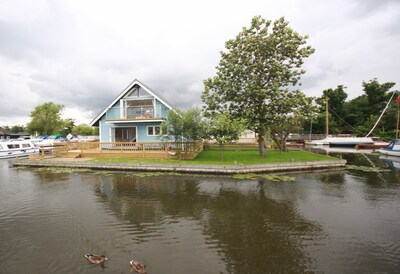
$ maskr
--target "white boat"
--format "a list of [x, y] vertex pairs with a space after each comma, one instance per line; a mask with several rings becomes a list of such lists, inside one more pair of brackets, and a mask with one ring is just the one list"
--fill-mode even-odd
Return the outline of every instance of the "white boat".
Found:
[[366, 137], [327, 137], [321, 140], [314, 140], [310, 142], [307, 142], [304, 144], [309, 145], [320, 145], [339, 146], [351, 146], [353, 147], [358, 144], [373, 144], [374, 142], [372, 138]]
[[395, 156], [396, 156], [400, 157], [400, 139], [395, 139], [391, 141], [391, 142], [387, 147], [379, 149], [379, 152], [384, 155]]
[[31, 141], [27, 140], [19, 141], [21, 140], [7, 140], [9, 141], [4, 141], [0, 142], [0, 159], [8, 158], [25, 157], [39, 152], [39, 151]]

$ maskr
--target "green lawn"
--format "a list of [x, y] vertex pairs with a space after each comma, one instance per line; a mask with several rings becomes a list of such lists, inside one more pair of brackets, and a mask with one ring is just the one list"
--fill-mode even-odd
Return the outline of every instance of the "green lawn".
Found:
[[205, 150], [198, 155], [195, 160], [157, 159], [144, 159], [122, 158], [100, 158], [92, 161], [99, 162], [118, 162], [147, 163], [159, 163], [182, 164], [199, 164], [222, 165], [247, 164], [281, 163], [286, 162], [320, 161], [323, 160], [331, 160], [336, 158], [324, 155], [303, 151], [291, 151], [284, 153], [274, 150], [268, 152], [268, 157], [260, 157], [258, 150], [228, 150], [224, 151], [224, 161], [220, 161], [220, 154], [219, 150], [210, 149], [212, 150]]

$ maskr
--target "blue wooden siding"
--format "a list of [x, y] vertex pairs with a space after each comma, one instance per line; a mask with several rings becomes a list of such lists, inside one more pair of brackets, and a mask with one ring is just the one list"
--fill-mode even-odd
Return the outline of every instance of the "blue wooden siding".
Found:
[[137, 134], [136, 138], [137, 142], [161, 142], [161, 140], [159, 136], [148, 136], [147, 133], [147, 127], [150, 126], [160, 126], [161, 124], [160, 122], [132, 123], [122, 123], [124, 124], [118, 123], [119, 124], [111, 123], [106, 123], [105, 116], [105, 114], [100, 120], [100, 141], [103, 142], [112, 142], [111, 136], [111, 128], [120, 127], [136, 127], [136, 134]]
[[150, 126], [160, 126], [160, 124], [158, 121], [157, 123], [153, 122], [154, 123], [140, 123], [137, 128], [138, 140], [138, 142], [161, 142], [161, 140], [159, 136], [148, 136], [147, 133], [147, 127]]
[[[136, 142], [159, 142], [161, 141], [160, 137], [156, 136], [147, 136], [147, 126], [159, 126], [162, 124], [159, 122], [154, 122], [150, 121], [146, 122], [140, 122], [118, 123], [110, 123], [110, 120], [115, 119], [121, 119], [121, 104], [119, 99], [113, 106], [109, 108], [106, 112], [99, 120], [100, 129], [99, 133], [101, 142], [112, 142], [113, 140], [111, 136], [112, 132], [111, 128], [122, 127], [136, 127]], [[155, 110], [154, 117], [166, 119], [169, 108], [156, 98], [155, 100]]]
[[120, 119], [121, 114], [120, 107], [120, 101], [118, 101], [110, 108], [106, 111], [106, 119]]
[[105, 122], [106, 118], [106, 115], [103, 115], [99, 122], [100, 126], [99, 135], [100, 133], [100, 142], [111, 142], [110, 137], [110, 125]]

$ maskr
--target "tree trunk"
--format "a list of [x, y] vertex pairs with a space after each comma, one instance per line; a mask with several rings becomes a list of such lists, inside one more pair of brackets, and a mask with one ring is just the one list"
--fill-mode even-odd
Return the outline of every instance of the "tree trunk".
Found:
[[258, 140], [259, 148], [259, 152], [261, 157], [266, 157], [267, 155], [266, 147], [265, 136], [266, 133], [265, 130], [263, 130], [259, 132]]
[[223, 144], [219, 144], [220, 150], [220, 157], [221, 161], [224, 161], [223, 148]]
[[288, 151], [287, 147], [287, 143], [286, 142], [289, 135], [289, 133], [286, 133], [282, 139], [283, 144], [283, 148], [284, 150], [282, 151], [286, 152]]
[[286, 143], [285, 145], [285, 140], [283, 140], [280, 135], [274, 132], [271, 132], [270, 137], [273, 139], [277, 146], [280, 151], [281, 152], [285, 151]]

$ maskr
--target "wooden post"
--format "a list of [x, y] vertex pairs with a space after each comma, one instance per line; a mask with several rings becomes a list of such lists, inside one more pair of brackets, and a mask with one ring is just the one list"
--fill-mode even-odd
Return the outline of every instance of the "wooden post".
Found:
[[328, 137], [329, 133], [329, 118], [328, 103], [329, 99], [327, 95], [325, 99], [326, 99], [326, 137]]
[[145, 145], [146, 144], [142, 143], [142, 157], [144, 160], [145, 156]]

